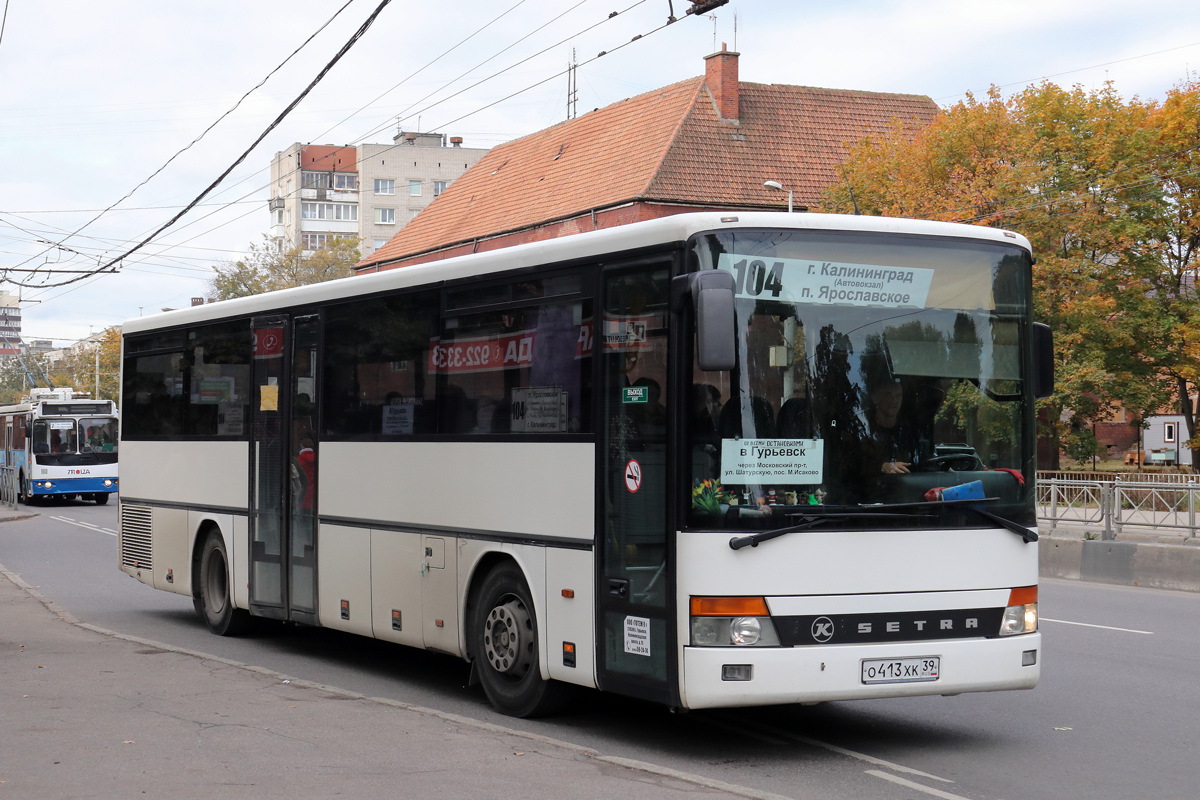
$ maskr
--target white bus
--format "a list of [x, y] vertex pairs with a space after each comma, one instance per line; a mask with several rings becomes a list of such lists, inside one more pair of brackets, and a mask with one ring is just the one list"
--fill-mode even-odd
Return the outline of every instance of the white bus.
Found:
[[27, 504], [77, 497], [104, 505], [118, 489], [118, 411], [113, 401], [92, 399], [87, 392], [77, 392], [70, 388], [33, 388], [19, 404], [0, 407], [0, 424], [3, 440], [0, 455], [4, 465], [14, 470], [20, 499]]
[[215, 634], [242, 633], [255, 616], [323, 626], [466, 658], [493, 705], [509, 715], [538, 715], [562, 701], [564, 683], [593, 687], [687, 709], [1032, 688], [1039, 680], [1034, 399], [1050, 389], [1049, 330], [1031, 322], [1031, 251], [1024, 237], [991, 228], [883, 218], [769, 213], [694, 213], [131, 320], [123, 325], [123, 491], [120, 507], [119, 568], [146, 584], [188, 596]]

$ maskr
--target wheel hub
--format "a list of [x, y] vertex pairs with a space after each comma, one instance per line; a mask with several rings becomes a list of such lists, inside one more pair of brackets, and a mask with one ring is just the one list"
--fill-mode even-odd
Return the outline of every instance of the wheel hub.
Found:
[[493, 669], [499, 673], [518, 676], [523, 675], [532, 663], [532, 624], [528, 611], [517, 598], [509, 598], [491, 610], [484, 625], [484, 653]]

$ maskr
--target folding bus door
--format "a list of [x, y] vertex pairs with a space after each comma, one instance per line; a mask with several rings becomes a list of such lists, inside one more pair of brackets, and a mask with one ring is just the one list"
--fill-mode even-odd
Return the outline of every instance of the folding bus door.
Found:
[[255, 615], [317, 624], [315, 506], [317, 473], [315, 435], [318, 410], [317, 384], [319, 319], [317, 315], [297, 316], [277, 315], [252, 319], [254, 347], [251, 441], [250, 554], [250, 609]]
[[601, 362], [600, 401], [602, 424], [599, 440], [600, 510], [598, 515], [597, 562], [598, 655], [601, 688], [664, 703], [673, 703], [674, 627], [668, 507], [668, 339], [670, 259], [663, 259], [604, 272], [603, 297], [598, 318]]

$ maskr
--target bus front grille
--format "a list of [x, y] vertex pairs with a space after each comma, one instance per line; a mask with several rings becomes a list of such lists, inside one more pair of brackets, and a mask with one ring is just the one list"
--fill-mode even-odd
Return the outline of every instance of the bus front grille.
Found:
[[120, 557], [122, 566], [148, 570], [152, 568], [152, 508], [144, 506], [128, 505], [123, 503], [121, 507], [120, 544]]

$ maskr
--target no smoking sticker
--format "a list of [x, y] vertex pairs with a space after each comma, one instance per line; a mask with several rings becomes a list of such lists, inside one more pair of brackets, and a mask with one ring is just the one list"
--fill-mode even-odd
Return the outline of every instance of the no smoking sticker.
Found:
[[627, 465], [625, 471], [625, 481], [628, 491], [632, 493], [636, 493], [640, 487], [642, 476], [642, 471], [639, 462], [635, 460], [630, 460]]

